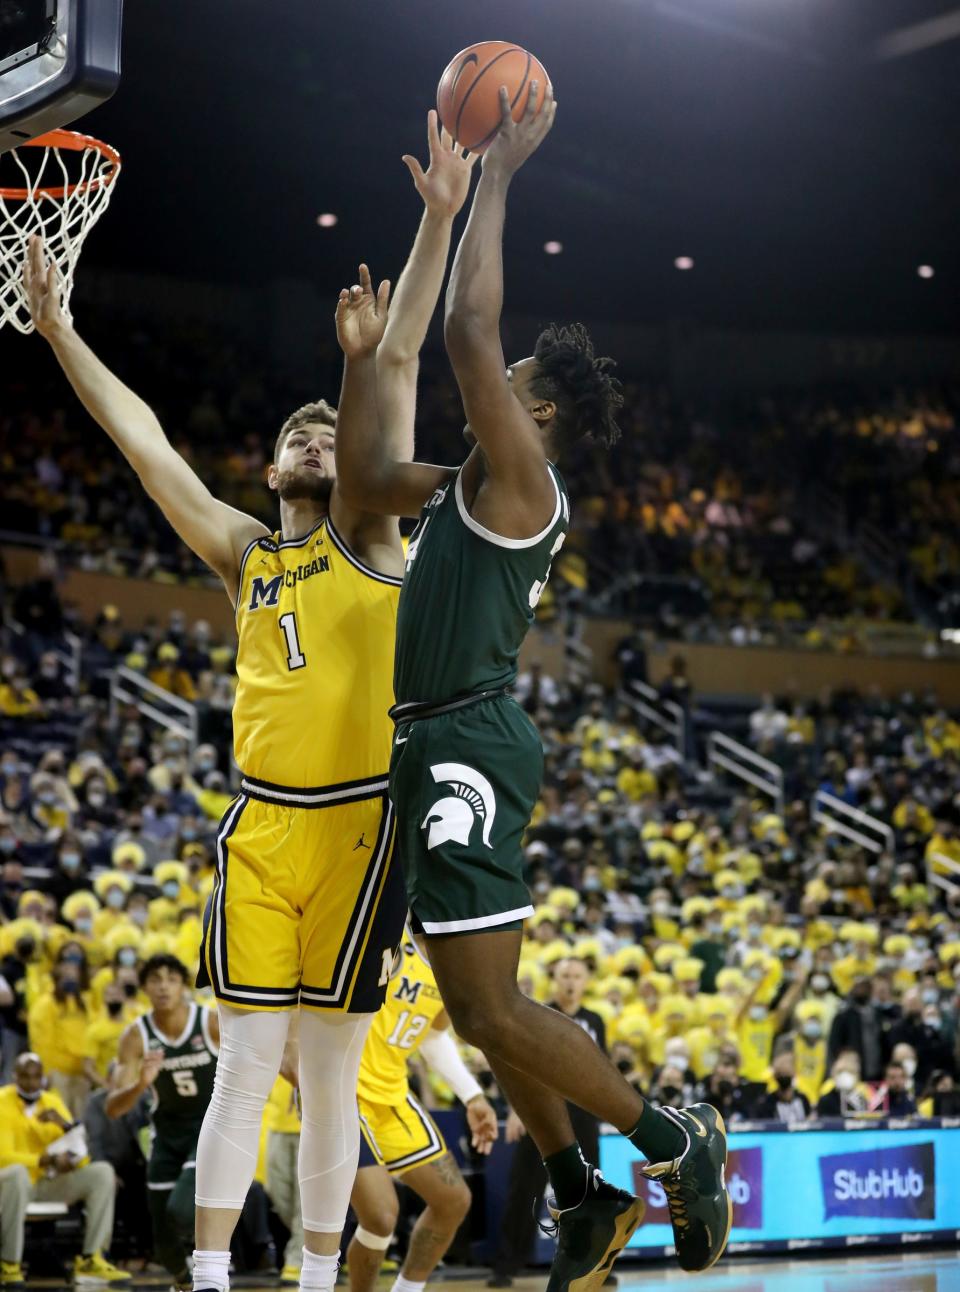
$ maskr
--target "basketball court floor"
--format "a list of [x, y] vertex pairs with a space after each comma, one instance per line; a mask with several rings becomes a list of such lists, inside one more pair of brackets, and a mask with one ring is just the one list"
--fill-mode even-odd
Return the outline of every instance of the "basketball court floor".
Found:
[[[678, 1269], [642, 1264], [622, 1264], [616, 1267], [620, 1292], [646, 1292], [665, 1287], [685, 1292], [960, 1292], [960, 1249], [933, 1253], [907, 1253], [873, 1257], [838, 1257], [834, 1259], [787, 1259], [758, 1262], [737, 1260], [722, 1263], [719, 1267], [701, 1276], [687, 1275]], [[484, 1277], [477, 1278], [474, 1270], [449, 1270], [446, 1277], [430, 1281], [429, 1292], [487, 1292]], [[514, 1292], [543, 1292], [546, 1282], [546, 1273], [514, 1280]], [[260, 1283], [252, 1276], [235, 1279], [233, 1286], [246, 1292], [276, 1292], [276, 1282]], [[28, 1288], [61, 1288], [66, 1285], [51, 1281], [30, 1281]], [[133, 1287], [154, 1290], [162, 1285], [159, 1280], [135, 1281]], [[377, 1292], [388, 1292], [393, 1277], [381, 1278]]]

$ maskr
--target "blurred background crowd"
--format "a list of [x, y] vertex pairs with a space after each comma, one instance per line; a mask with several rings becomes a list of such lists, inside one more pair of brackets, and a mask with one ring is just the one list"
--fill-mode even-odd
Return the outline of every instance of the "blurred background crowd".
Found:
[[[935, 614], [948, 616], [958, 560], [956, 399], [929, 391], [696, 409], [640, 388], [628, 390], [625, 437], [613, 457], [587, 452], [570, 473], [576, 526], [539, 611], [544, 629], [574, 642], [586, 616], [615, 612], [631, 625], [606, 662], [573, 650], [554, 671], [529, 654], [515, 691], [544, 738], [547, 774], [524, 848], [536, 913], [528, 923], [521, 967], [522, 989], [571, 1013], [589, 1010], [616, 1065], [655, 1103], [679, 1105], [706, 1098], [728, 1121], [960, 1115], [960, 888], [948, 881], [960, 863], [960, 718], [928, 691], [889, 697], [848, 687], [803, 700], [798, 694], [697, 694], [688, 676], [682, 642], [720, 641], [745, 647], [787, 639], [817, 652], [860, 650], [872, 629], [899, 622], [922, 656], [942, 650]], [[128, 624], [121, 605], [77, 606], [62, 595], [71, 568], [189, 588], [212, 582], [177, 541], [104, 437], [25, 377], [0, 414], [7, 539], [43, 547], [30, 578], [4, 578], [0, 635], [0, 1013], [4, 1082], [21, 1051], [33, 1050], [72, 1114], [90, 1121], [90, 1142], [137, 1191], [143, 1171], [139, 1140], [99, 1134], [120, 1032], [148, 1005], [137, 971], [148, 956], [170, 952], [195, 972], [202, 912], [215, 877], [217, 826], [236, 785], [231, 749], [235, 638], [180, 608]], [[262, 482], [274, 424], [307, 391], [280, 392], [236, 351], [200, 332], [163, 347], [135, 328], [107, 348], [158, 408], [176, 443], [224, 499], [266, 518], [274, 505]], [[428, 359], [422, 395], [423, 456], [450, 460], [457, 405], [453, 390]], [[781, 769], [779, 797], [725, 776], [701, 756], [717, 730]], [[835, 828], [812, 809], [822, 792], [880, 825], [881, 844]], [[665, 681], [646, 693], [648, 656], [668, 637], [677, 652]], [[866, 521], [892, 538], [895, 560], [846, 538]], [[428, 1105], [451, 1104], [452, 1094], [421, 1068], [416, 1078]], [[160, 690], [115, 692], [118, 667]], [[281, 1091], [264, 1121], [291, 1130]], [[491, 1099], [500, 1097], [479, 1053], [469, 1058]], [[649, 718], [667, 702], [680, 717], [676, 732]], [[157, 695], [175, 697], [183, 706], [156, 720]], [[831, 480], [830, 526], [815, 481]], [[149, 1250], [131, 1221], [128, 1254]], [[263, 1223], [249, 1261], [268, 1251]], [[918, 604], [927, 607], [924, 629], [913, 629]], [[210, 387], [196, 397], [198, 363]]]

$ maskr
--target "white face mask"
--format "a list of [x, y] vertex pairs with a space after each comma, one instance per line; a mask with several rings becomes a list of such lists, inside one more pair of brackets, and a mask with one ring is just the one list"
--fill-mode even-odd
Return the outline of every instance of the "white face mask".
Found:
[[907, 1058], [902, 1061], [902, 1065], [908, 1077], [912, 1078], [915, 1075], [917, 1067], [917, 1061], [912, 1058]]
[[841, 1091], [846, 1093], [853, 1090], [857, 1083], [857, 1079], [854, 1073], [846, 1070], [838, 1073], [835, 1078], [835, 1086]]

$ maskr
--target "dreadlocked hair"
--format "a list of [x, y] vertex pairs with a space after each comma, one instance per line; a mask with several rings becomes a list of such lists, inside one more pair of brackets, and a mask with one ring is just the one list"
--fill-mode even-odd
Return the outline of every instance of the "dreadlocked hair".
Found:
[[293, 431], [314, 423], [334, 428], [336, 424], [337, 410], [325, 400], [321, 400], [309, 403], [294, 411], [282, 425], [275, 444], [274, 461], [278, 456], [288, 435]]
[[530, 386], [535, 394], [557, 404], [557, 429], [561, 444], [568, 447], [587, 436], [609, 448], [619, 439], [620, 430], [615, 420], [616, 412], [624, 404], [620, 381], [611, 374], [616, 362], [608, 357], [596, 357], [592, 340], [583, 324], [576, 323], [568, 326], [550, 325], [542, 331], [537, 339], [534, 352], [540, 371]]

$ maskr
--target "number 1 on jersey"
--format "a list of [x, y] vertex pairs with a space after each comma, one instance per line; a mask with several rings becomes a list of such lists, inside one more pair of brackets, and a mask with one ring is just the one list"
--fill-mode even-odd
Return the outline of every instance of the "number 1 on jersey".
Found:
[[305, 667], [306, 660], [300, 646], [295, 616], [295, 612], [287, 612], [279, 617], [279, 626], [286, 639], [288, 669], [293, 670]]

